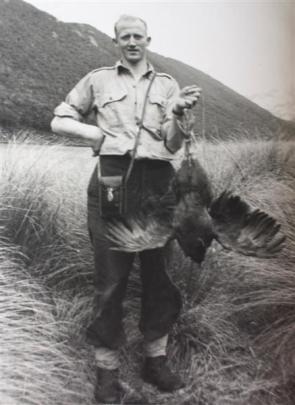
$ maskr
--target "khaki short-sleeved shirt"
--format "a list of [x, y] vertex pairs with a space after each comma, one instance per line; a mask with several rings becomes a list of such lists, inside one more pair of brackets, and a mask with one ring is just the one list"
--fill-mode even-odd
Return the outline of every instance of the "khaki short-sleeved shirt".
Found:
[[[145, 74], [137, 82], [130, 71], [120, 61], [115, 66], [97, 69], [91, 72], [81, 79], [67, 96], [65, 101], [55, 108], [54, 115], [61, 117], [70, 117], [76, 120], [82, 121], [91, 113], [95, 113], [97, 124], [105, 136], [101, 151], [101, 155], [123, 155], [133, 149], [143, 106], [145, 94], [154, 69], [150, 64]], [[180, 137], [182, 140], [182, 132], [181, 125], [172, 125], [172, 104], [179, 93], [179, 87], [174, 78], [164, 73], [157, 73], [149, 94], [139, 145], [137, 151], [137, 158], [145, 157], [153, 159], [170, 160], [176, 158], [175, 150], [167, 145], [166, 140], [169, 132], [169, 139]]]

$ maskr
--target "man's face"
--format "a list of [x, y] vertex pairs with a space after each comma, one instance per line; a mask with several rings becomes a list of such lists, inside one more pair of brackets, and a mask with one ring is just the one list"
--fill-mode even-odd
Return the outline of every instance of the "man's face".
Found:
[[122, 21], [117, 27], [117, 35], [114, 41], [116, 45], [119, 49], [123, 58], [127, 61], [132, 64], [136, 64], [140, 61], [143, 60], [146, 54], [146, 49], [150, 42], [150, 37], [147, 36], [145, 25], [139, 20], [132, 21]]

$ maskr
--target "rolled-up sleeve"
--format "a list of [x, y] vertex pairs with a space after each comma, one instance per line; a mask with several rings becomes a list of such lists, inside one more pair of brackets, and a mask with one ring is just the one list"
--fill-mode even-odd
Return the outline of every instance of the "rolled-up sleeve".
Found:
[[164, 139], [165, 146], [171, 153], [175, 153], [181, 148], [183, 144], [184, 134], [181, 123], [181, 118], [176, 118], [172, 111], [176, 99], [179, 95], [180, 89], [178, 83], [173, 79], [171, 84], [169, 88], [168, 95], [165, 120], [161, 128], [161, 132]]
[[68, 117], [78, 121], [83, 121], [84, 118], [92, 111], [94, 98], [93, 93], [93, 88], [91, 80], [92, 76], [92, 73], [89, 73], [77, 83], [77, 84], [70, 92], [66, 97], [65, 101], [60, 104], [56, 107], [54, 111], [54, 115], [60, 117]]

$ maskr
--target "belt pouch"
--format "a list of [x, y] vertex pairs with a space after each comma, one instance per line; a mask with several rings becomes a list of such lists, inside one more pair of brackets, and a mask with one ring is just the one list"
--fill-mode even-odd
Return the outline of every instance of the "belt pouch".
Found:
[[100, 176], [99, 181], [99, 212], [101, 216], [110, 216], [123, 215], [126, 211], [126, 202], [124, 178], [123, 176]]

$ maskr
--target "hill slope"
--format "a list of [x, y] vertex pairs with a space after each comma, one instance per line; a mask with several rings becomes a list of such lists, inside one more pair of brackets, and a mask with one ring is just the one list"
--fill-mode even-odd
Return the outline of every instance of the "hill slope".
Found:
[[[62, 23], [52, 16], [20, 0], [3, 0], [0, 5], [0, 126], [19, 128], [27, 127], [48, 131], [54, 107], [61, 101], [76, 82], [89, 71], [98, 67], [112, 65], [118, 57], [109, 37], [89, 25]], [[200, 71], [173, 59], [150, 53], [150, 59], [158, 71], [165, 71], [173, 75], [181, 85], [196, 83], [203, 88], [205, 99], [206, 127], [207, 134], [215, 134], [223, 138], [231, 134], [247, 132], [261, 136], [268, 137], [281, 130], [289, 134], [295, 133], [295, 128], [290, 123], [277, 119], [271, 114]], [[196, 114], [201, 117], [201, 106], [196, 108]], [[200, 118], [196, 128], [200, 130]]]

